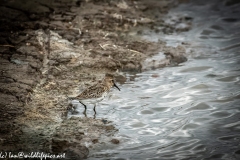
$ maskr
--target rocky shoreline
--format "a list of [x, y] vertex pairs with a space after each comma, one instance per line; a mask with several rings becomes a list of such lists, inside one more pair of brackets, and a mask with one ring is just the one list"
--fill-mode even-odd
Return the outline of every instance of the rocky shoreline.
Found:
[[[149, 29], [158, 32], [170, 33], [180, 30], [171, 24], [165, 23], [162, 19], [169, 9], [175, 5], [174, 1], [165, 1], [157, 2], [153, 0], [133, 1], [128, 0], [122, 1], [99, 1], [95, 0], [75, 1], [23, 1], [5, 1], [1, 4], [0, 49], [0, 68], [1, 74], [0, 101], [0, 151], [24, 152], [39, 151], [50, 153], [65, 153], [69, 159], [77, 159], [86, 158], [93, 147], [105, 143], [116, 145], [120, 142], [113, 136], [117, 130], [113, 123], [100, 119], [73, 117], [67, 118], [68, 101], [66, 99], [67, 95], [74, 94], [89, 86], [97, 80], [101, 79], [106, 73], [115, 74], [117, 82], [124, 78], [119, 72], [137, 72], [181, 63], [187, 60], [185, 56], [185, 50], [183, 46], [173, 47], [166, 46], [164, 42], [151, 42], [141, 38], [142, 30]], [[145, 60], [149, 57], [158, 53], [162, 52], [166, 57], [159, 60]]]

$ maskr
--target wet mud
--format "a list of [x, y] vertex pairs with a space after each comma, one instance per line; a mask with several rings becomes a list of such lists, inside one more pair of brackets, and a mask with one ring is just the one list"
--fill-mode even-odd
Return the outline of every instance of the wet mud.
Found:
[[[166, 14], [168, 10], [176, 4], [170, 1], [163, 1], [156, 3], [156, 1], [132, 1], [128, 0], [122, 1], [64, 1], [31, 1], [27, 2], [21, 1], [5, 1], [1, 3], [0, 8], [0, 69], [1, 75], [0, 84], [0, 151], [22, 151], [26, 152], [35, 151], [41, 151], [49, 153], [56, 153], [65, 152], [69, 158], [86, 158], [92, 147], [97, 144], [106, 143], [113, 145], [120, 143], [118, 139], [114, 138], [114, 133], [118, 131], [111, 123], [99, 118], [87, 118], [73, 117], [67, 120], [68, 104], [67, 95], [75, 94], [102, 78], [107, 73], [114, 74], [120, 82], [123, 78], [119, 72], [139, 72], [167, 66], [174, 66], [187, 60], [184, 46], [170, 47], [161, 41], [155, 42], [149, 41], [142, 38], [142, 30], [149, 29], [158, 32], [169, 33], [188, 30], [191, 25], [188, 18], [185, 27], [173, 27], [172, 22], [163, 21], [161, 17]], [[164, 53], [162, 59], [146, 59], [160, 52]], [[183, 18], [174, 23], [187, 20]]]

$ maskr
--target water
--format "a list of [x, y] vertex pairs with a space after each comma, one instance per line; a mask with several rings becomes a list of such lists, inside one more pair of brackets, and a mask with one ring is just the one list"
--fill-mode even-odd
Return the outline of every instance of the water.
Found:
[[187, 41], [191, 44], [190, 47], [194, 52], [187, 62], [176, 67], [169, 67], [136, 74], [126, 74], [127, 80], [124, 84], [120, 86], [121, 92], [115, 90], [110, 100], [104, 100], [97, 108], [98, 113], [97, 118], [104, 118], [112, 121], [119, 130], [116, 136], [120, 141], [120, 144], [96, 149], [90, 155], [88, 159], [94, 160], [117, 159], [146, 159], [151, 160], [214, 159], [240, 159], [240, 64], [240, 4], [229, 6], [225, 6], [223, 1], [211, 1], [207, 5], [198, 0], [193, 3], [182, 4], [178, 7], [170, 12], [169, 15], [185, 14], [193, 17], [193, 29], [187, 32], [171, 35], [154, 35], [149, 34], [145, 37], [154, 40], [161, 39], [174, 46], [183, 42]]

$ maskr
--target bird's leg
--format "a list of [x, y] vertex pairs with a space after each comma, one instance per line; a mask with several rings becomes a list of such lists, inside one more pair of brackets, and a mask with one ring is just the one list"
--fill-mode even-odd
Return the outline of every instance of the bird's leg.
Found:
[[87, 117], [86, 112], [86, 108], [83, 112], [84, 116]]
[[86, 117], [86, 112], [87, 108], [86, 105], [79, 101], [85, 108], [84, 112], [83, 112]]
[[87, 109], [86, 105], [79, 101], [85, 108], [85, 111]]
[[94, 120], [96, 117], [96, 108], [95, 110], [96, 104], [94, 104], [94, 109], [93, 107], [94, 113]]
[[96, 108], [95, 110], [96, 104], [94, 104], [94, 108], [93, 109], [96, 115]]

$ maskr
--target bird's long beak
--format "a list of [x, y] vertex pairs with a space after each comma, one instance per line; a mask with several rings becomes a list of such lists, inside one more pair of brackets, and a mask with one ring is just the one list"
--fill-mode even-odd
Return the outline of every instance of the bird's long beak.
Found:
[[113, 86], [115, 87], [120, 91], [119, 87], [113, 82]]

